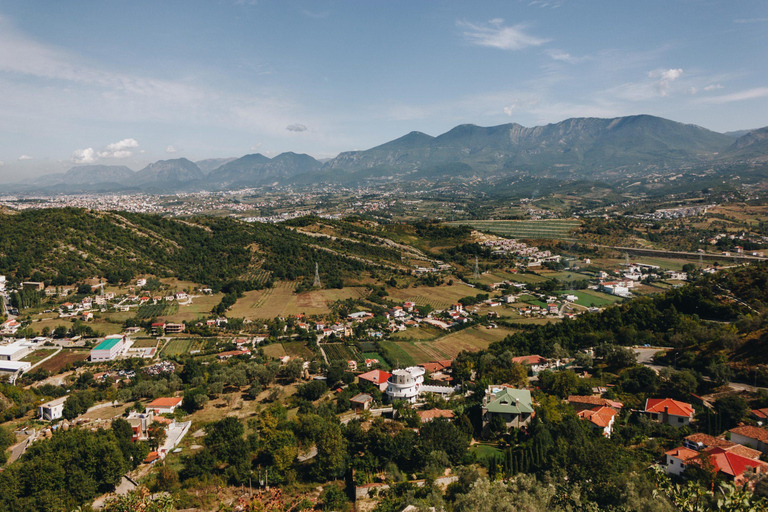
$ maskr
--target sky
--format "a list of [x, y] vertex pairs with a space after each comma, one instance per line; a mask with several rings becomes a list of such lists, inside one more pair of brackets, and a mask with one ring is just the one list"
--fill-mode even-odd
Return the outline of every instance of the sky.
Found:
[[235, 157], [258, 152], [271, 157], [288, 150], [327, 159], [343, 151], [369, 148], [416, 130], [435, 136], [465, 122], [487, 126], [516, 122], [529, 127], [576, 117], [612, 117], [645, 113], [724, 132], [768, 126], [768, 1], [649, 0], [638, 2], [607, 0], [402, 1], [174, 0], [0, 0], [0, 182], [22, 181], [82, 164], [126, 165], [136, 170], [158, 159]]

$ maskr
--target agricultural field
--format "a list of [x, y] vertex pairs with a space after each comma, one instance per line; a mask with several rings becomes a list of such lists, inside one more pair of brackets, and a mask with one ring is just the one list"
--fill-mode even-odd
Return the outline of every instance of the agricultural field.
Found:
[[592, 290], [565, 290], [556, 292], [557, 295], [566, 294], [574, 295], [580, 298], [575, 303], [582, 306], [589, 307], [601, 307], [615, 303], [621, 300], [619, 297]]
[[391, 337], [396, 341], [431, 341], [443, 336], [445, 332], [435, 327], [426, 324], [422, 324], [417, 327], [394, 333]]
[[567, 271], [550, 272], [544, 271], [540, 272], [541, 277], [548, 279], [557, 279], [562, 282], [577, 281], [581, 280], [590, 279], [591, 276], [586, 275], [575, 272]]
[[287, 355], [286, 351], [282, 343], [273, 343], [262, 347], [263, 353], [264, 351], [265, 356], [275, 358], [281, 358]]
[[179, 309], [179, 304], [175, 302], [162, 302], [157, 304], [146, 304], [139, 307], [136, 314], [136, 318], [139, 320], [146, 320], [162, 316], [168, 316], [176, 314]]
[[33, 365], [38, 362], [53, 354], [54, 349], [38, 349], [28, 354], [21, 359], [21, 361], [28, 362]]
[[398, 367], [402, 367], [413, 366], [417, 364], [410, 354], [403, 349], [403, 345], [407, 343], [402, 343], [387, 341], [383, 341], [379, 343], [383, 348], [387, 350], [393, 364]]
[[445, 224], [456, 225], [465, 225], [477, 230], [491, 233], [509, 238], [522, 239], [554, 239], [571, 241], [575, 240], [573, 231], [579, 228], [581, 223], [577, 220], [552, 219], [554, 220], [480, 220], [448, 222]]
[[[456, 357], [461, 351], [476, 352], [486, 349], [491, 344], [502, 340], [517, 331], [501, 327], [494, 329], [488, 329], [484, 326], [475, 326], [449, 335], [434, 341], [429, 344], [437, 351], [452, 359]], [[428, 344], [416, 344], [419, 346]]]
[[307, 347], [306, 342], [300, 341], [294, 341], [292, 342], [286, 342], [282, 344], [287, 355], [294, 357], [299, 357], [305, 360], [312, 360], [316, 355]]
[[156, 347], [158, 342], [156, 338], [136, 338], [138, 339], [133, 339], [133, 343], [132, 348], [147, 348]]
[[162, 348], [162, 356], [176, 356], [188, 354], [191, 350], [206, 350], [207, 341], [204, 339], [172, 339]]
[[89, 350], [78, 350], [64, 349], [55, 356], [39, 365], [36, 369], [49, 371], [52, 375], [58, 373], [68, 365], [76, 362], [86, 360], [89, 356]]
[[186, 320], [188, 322], [194, 322], [207, 317], [211, 314], [212, 309], [221, 301], [223, 294], [219, 293], [218, 294], [194, 296], [190, 305], [181, 306], [176, 313], [163, 315], [161, 320], [168, 322], [181, 323]]
[[353, 347], [348, 346], [342, 343], [326, 343], [322, 345], [325, 353], [329, 361], [340, 360], [346, 361], [351, 360], [358, 360], [358, 351]]
[[434, 287], [421, 286], [398, 289], [392, 288], [388, 290], [391, 298], [400, 301], [411, 301], [419, 305], [429, 305], [436, 309], [447, 309], [461, 298], [472, 295], [473, 296], [477, 294], [477, 290], [462, 283], [457, 284]]
[[324, 315], [330, 313], [330, 305], [334, 302], [351, 298], [360, 298], [365, 296], [366, 292], [364, 287], [346, 287], [342, 289], [324, 289], [295, 294], [296, 283], [290, 282], [277, 282], [273, 288], [246, 292], [228, 312], [228, 316], [237, 318], [262, 319], [301, 314], [312, 315]]

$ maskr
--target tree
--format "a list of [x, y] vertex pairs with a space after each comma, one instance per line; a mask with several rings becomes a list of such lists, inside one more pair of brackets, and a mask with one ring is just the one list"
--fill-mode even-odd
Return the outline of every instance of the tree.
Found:
[[721, 428], [728, 429], [735, 427], [749, 411], [749, 407], [745, 399], [739, 395], [727, 395], [717, 399], [714, 403], [714, 409], [721, 418]]
[[336, 511], [342, 511], [348, 509], [349, 502], [343, 490], [334, 485], [327, 485], [320, 496], [320, 500], [323, 510]]
[[317, 454], [313, 468], [314, 477], [320, 481], [324, 481], [341, 478], [347, 470], [347, 458], [346, 441], [342, 435], [340, 427], [336, 424], [326, 423], [326, 427], [319, 435], [317, 441]]
[[341, 381], [343, 377], [347, 367], [345, 361], [336, 360], [331, 362], [327, 371], [326, 375], [328, 384], [331, 386]]
[[205, 445], [211, 452], [217, 460], [231, 464], [237, 464], [243, 461], [248, 454], [247, 450], [243, 450], [243, 441], [244, 429], [243, 424], [236, 418], [230, 416], [209, 425], [205, 428], [206, 434], [204, 441]]
[[164, 425], [158, 421], [154, 421], [147, 427], [147, 433], [149, 445], [151, 450], [158, 450], [167, 437], [167, 433]]
[[173, 497], [169, 495], [163, 495], [153, 498], [146, 487], [140, 487], [124, 495], [111, 497], [106, 500], [102, 509], [103, 512], [133, 512], [137, 511], [146, 512], [171, 512], [175, 510]]

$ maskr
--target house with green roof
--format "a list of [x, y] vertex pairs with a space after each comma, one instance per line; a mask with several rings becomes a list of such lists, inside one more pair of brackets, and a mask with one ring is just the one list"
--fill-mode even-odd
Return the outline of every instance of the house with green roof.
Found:
[[527, 425], [535, 414], [532, 403], [531, 394], [529, 390], [521, 389], [516, 389], [502, 385], [492, 385], [487, 388], [483, 401], [482, 412], [482, 417], [483, 427], [485, 428], [495, 416], [500, 416], [504, 421], [507, 427], [520, 428]]

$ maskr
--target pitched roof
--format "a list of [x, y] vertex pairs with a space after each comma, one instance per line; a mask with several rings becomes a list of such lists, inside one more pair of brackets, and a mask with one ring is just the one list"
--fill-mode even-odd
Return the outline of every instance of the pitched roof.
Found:
[[592, 409], [584, 410], [578, 412], [578, 416], [582, 419], [588, 420], [595, 425], [599, 427], [604, 428], [609, 426], [613, 418], [617, 413], [615, 410], [609, 407], [596, 407]]
[[690, 445], [701, 445], [702, 448], [712, 448], [710, 447], [729, 448], [737, 444], [725, 439], [719, 438], [707, 434], [699, 433], [695, 433], [684, 438]]
[[169, 407], [178, 406], [184, 399], [180, 397], [162, 397], [154, 400], [146, 405], [150, 408], [157, 407]]
[[752, 426], [741, 426], [730, 429], [729, 432], [741, 435], [749, 438], [768, 443], [768, 430]]
[[679, 447], [665, 452], [665, 455], [669, 456], [685, 461], [698, 457], [698, 452], [694, 450], [687, 448], [683, 447]]
[[378, 385], [383, 383], [387, 381], [392, 374], [378, 369], [376, 369], [359, 375], [358, 378], [362, 380], [368, 381]]
[[751, 410], [752, 415], [758, 418], [759, 419], [764, 419], [768, 418], [768, 408], [762, 408], [760, 409], [755, 409]]
[[667, 398], [662, 399], [647, 399], [646, 404], [645, 411], [655, 413], [664, 413], [666, 412], [671, 415], [691, 417], [694, 413], [694, 409], [690, 404]]
[[746, 446], [736, 444], [733, 446], [724, 449], [730, 452], [751, 459], [758, 459], [763, 454], [759, 451]]
[[735, 453], [718, 448], [713, 448], [706, 451], [711, 455], [713, 462], [719, 471], [732, 476], [737, 477], [741, 476], [748, 468], [761, 468], [764, 470], [768, 468], [768, 464], [757, 460], [746, 458]]
[[454, 418], [454, 413], [450, 410], [445, 410], [434, 408], [436, 409], [425, 410], [421, 410], [417, 411], [418, 416], [420, 417], [422, 421], [438, 418], [445, 418], [450, 419]]
[[585, 404], [599, 406], [606, 406], [620, 409], [623, 407], [623, 403], [611, 400], [600, 397], [590, 396], [570, 395], [568, 398], [568, 402], [571, 404]]
[[488, 392], [492, 395], [488, 401], [486, 407], [487, 411], [493, 413], [521, 414], [522, 413], [532, 413], [533, 409], [531, 395], [529, 390], [508, 388], [504, 387], [502, 388], [490, 388]]
[[373, 397], [371, 395], [363, 393], [359, 393], [361, 394], [356, 395], [350, 399], [351, 402], [360, 403], [365, 403], [373, 400]]
[[513, 357], [512, 360], [513, 363], [532, 365], [537, 364], [542, 364], [547, 362], [546, 358], [539, 355], [529, 355], [525, 356]]

